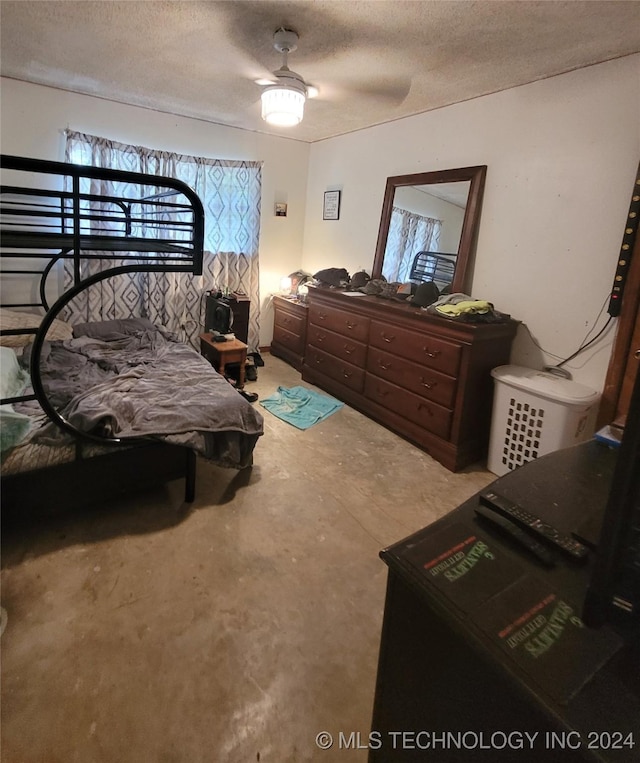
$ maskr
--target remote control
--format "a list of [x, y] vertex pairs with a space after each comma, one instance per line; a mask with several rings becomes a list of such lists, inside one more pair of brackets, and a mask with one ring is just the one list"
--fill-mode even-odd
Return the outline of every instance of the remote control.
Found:
[[480, 494], [480, 501], [486, 505], [527, 529], [537, 534], [542, 538], [555, 546], [574, 560], [584, 560], [588, 553], [588, 548], [578, 541], [530, 513], [517, 504], [489, 489]]
[[528, 533], [516, 524], [491, 508], [481, 505], [479, 505], [475, 510], [478, 515], [488, 520], [500, 530], [507, 534], [537, 557], [541, 562], [548, 566], [555, 566], [555, 557], [548, 548], [537, 541]]

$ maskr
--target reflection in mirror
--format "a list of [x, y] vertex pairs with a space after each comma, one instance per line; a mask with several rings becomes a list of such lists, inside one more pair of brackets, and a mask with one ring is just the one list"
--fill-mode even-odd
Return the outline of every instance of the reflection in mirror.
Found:
[[441, 291], [453, 281], [470, 183], [466, 182], [398, 187], [395, 192], [382, 270], [382, 275], [389, 281], [399, 282], [433, 280]]
[[480, 206], [486, 168], [482, 166], [387, 178], [387, 183], [372, 277], [403, 283], [410, 282], [417, 284], [427, 281], [434, 281], [440, 291], [465, 291], [468, 266], [477, 234]]

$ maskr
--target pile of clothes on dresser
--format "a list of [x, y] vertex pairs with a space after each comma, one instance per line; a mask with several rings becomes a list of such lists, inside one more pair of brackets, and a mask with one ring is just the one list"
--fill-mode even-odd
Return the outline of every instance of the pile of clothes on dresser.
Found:
[[364, 294], [407, 303], [425, 310], [429, 314], [462, 322], [485, 323], [503, 322], [509, 319], [509, 315], [496, 310], [490, 301], [476, 299], [470, 295], [457, 292], [451, 293], [450, 284], [440, 289], [434, 281], [401, 283], [387, 281], [384, 277], [373, 279], [364, 271], [359, 271], [350, 276], [345, 268], [328, 268], [318, 272], [310, 278], [309, 282], [321, 286], [360, 292]]

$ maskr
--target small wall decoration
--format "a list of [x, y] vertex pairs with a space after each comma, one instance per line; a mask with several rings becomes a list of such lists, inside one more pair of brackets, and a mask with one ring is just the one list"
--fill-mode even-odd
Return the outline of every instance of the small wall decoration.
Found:
[[281, 203], [275, 202], [275, 216], [283, 217], [287, 216], [287, 203]]
[[323, 220], [339, 220], [340, 205], [341, 191], [336, 190], [334, 191], [327, 191], [324, 193]]

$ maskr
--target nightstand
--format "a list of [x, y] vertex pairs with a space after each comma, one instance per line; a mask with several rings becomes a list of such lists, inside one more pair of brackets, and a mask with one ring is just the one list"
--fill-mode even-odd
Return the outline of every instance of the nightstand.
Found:
[[308, 308], [307, 304], [296, 300], [278, 296], [273, 296], [274, 314], [274, 329], [271, 347], [271, 354], [284, 360], [293, 366], [296, 370], [301, 371], [304, 358], [306, 341]]
[[237, 339], [229, 340], [222, 342], [214, 342], [210, 333], [204, 333], [199, 336], [201, 353], [223, 377], [226, 364], [239, 363], [239, 374], [238, 389], [243, 389], [245, 378], [245, 369], [247, 353], [247, 345]]

